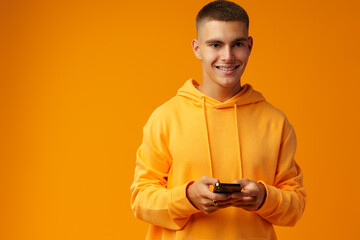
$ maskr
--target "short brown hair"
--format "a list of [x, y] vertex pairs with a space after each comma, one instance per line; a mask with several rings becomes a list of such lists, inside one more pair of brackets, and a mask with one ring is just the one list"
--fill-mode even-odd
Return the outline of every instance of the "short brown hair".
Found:
[[199, 28], [201, 23], [207, 20], [230, 21], [240, 21], [244, 23], [249, 30], [249, 18], [247, 13], [242, 7], [235, 3], [230, 1], [222, 0], [217, 0], [212, 2], [211, 2], [204, 6], [199, 12], [196, 18], [196, 28], [199, 33]]

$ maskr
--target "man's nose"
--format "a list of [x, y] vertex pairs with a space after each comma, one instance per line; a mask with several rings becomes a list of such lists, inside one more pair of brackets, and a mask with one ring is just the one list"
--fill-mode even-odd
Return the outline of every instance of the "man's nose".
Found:
[[223, 48], [222, 55], [222, 61], [226, 62], [227, 63], [232, 63], [235, 59], [234, 55], [230, 46], [227, 46]]

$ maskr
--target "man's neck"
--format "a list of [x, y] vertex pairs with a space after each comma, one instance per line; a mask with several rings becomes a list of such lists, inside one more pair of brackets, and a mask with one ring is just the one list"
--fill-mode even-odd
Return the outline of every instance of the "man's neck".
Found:
[[235, 95], [240, 92], [241, 88], [241, 85], [239, 80], [239, 84], [236, 85], [230, 88], [223, 87], [219, 85], [215, 84], [206, 84], [202, 82], [197, 88], [198, 90], [204, 94], [221, 102], [224, 102], [231, 98]]

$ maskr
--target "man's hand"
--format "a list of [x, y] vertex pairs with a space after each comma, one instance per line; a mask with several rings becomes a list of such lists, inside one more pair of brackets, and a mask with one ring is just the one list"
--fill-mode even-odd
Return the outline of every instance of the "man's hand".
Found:
[[253, 211], [258, 210], [262, 205], [265, 200], [266, 196], [266, 191], [265, 186], [256, 182], [252, 181], [248, 179], [240, 179], [233, 182], [237, 184], [242, 184], [243, 188], [243, 191], [238, 193], [234, 193], [230, 196], [234, 199], [231, 202], [233, 206], [242, 208], [246, 210]]
[[231, 194], [226, 194], [214, 193], [210, 191], [209, 186], [220, 181], [217, 179], [206, 176], [204, 176], [199, 179], [188, 186], [187, 191], [187, 197], [194, 207], [207, 214], [211, 213], [219, 209], [231, 205], [226, 203], [226, 206], [222, 205], [215, 206], [213, 201], [223, 201], [231, 199]]

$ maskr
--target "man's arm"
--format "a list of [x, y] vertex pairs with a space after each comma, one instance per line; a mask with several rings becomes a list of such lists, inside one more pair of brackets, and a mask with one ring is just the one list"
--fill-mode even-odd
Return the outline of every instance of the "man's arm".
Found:
[[155, 225], [174, 230], [182, 229], [189, 219], [191, 215], [200, 211], [193, 206], [187, 198], [186, 194], [187, 188], [190, 182], [184, 184], [170, 189], [167, 188], [167, 183], [168, 173], [172, 163], [172, 159], [167, 146], [167, 141], [164, 129], [164, 124], [162, 124], [160, 119], [155, 111], [144, 128], [143, 135], [143, 141], [137, 152], [136, 165], [134, 179], [131, 189], [131, 204], [133, 212], [138, 218]]
[[220, 203], [223, 207], [230, 205], [243, 208], [244, 210], [254, 211], [263, 218], [275, 225], [288, 226], [293, 226], [300, 218], [304, 210], [306, 199], [306, 195], [302, 180], [303, 180], [303, 176], [302, 171], [295, 161], [294, 156], [296, 148], [296, 137], [291, 125], [286, 120], [284, 128], [284, 134], [281, 145], [277, 167], [277, 172], [275, 178], [274, 183], [266, 183], [262, 181], [255, 182], [248, 179], [243, 179], [237, 180], [233, 183], [239, 183], [243, 185], [243, 192], [233, 194], [231, 199]]
[[265, 186], [267, 196], [261, 208], [255, 212], [262, 217], [275, 225], [288, 226], [294, 226], [296, 222], [300, 219], [304, 210], [306, 201], [306, 193], [303, 184], [303, 173], [301, 169], [294, 159], [296, 148], [296, 137], [293, 128], [287, 120], [285, 122], [282, 141], [279, 153], [276, 176], [273, 183], [267, 183], [262, 181], [258, 181]]

